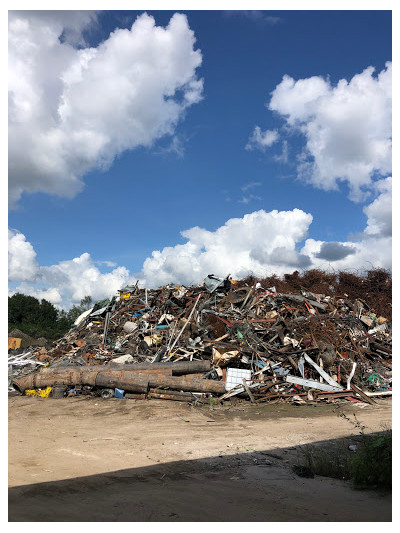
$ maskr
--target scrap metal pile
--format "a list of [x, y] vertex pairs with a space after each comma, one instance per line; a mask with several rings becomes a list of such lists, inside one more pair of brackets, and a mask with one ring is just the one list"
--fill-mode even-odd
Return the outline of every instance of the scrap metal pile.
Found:
[[293, 401], [297, 403], [346, 399], [374, 403], [373, 395], [391, 394], [392, 366], [392, 340], [390, 320], [375, 313], [363, 300], [317, 294], [302, 290], [297, 293], [278, 293], [275, 287], [265, 287], [259, 282], [246, 285], [209, 275], [200, 286], [167, 286], [152, 290], [129, 286], [119, 290], [119, 297], [98, 303], [79, 317], [73, 328], [48, 351], [42, 349], [36, 353], [36, 361], [46, 366], [20, 373], [12, 381], [13, 388], [21, 392], [51, 387], [63, 395], [88, 394], [137, 398], [160, 398], [199, 402], [208, 401], [211, 396], [220, 401], [237, 396], [257, 402]]

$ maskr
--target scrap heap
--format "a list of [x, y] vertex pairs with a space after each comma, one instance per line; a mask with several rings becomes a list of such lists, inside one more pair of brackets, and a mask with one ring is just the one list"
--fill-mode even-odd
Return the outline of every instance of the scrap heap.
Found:
[[391, 394], [391, 360], [392, 346], [391, 323], [389, 319], [376, 313], [364, 300], [313, 293], [303, 289], [295, 293], [277, 292], [275, 286], [266, 287], [256, 280], [250, 284], [235, 282], [228, 276], [224, 279], [209, 275], [200, 286], [167, 286], [153, 290], [139, 288], [138, 284], [120, 289], [118, 297], [100, 302], [77, 319], [73, 328], [47, 352], [42, 350], [36, 354], [36, 361], [45, 365], [12, 381], [13, 387], [21, 392], [51, 387], [61, 390], [61, 395], [82, 393], [137, 398], [160, 398], [180, 400], [208, 401], [210, 395], [220, 401], [236, 396], [249, 398], [253, 403], [284, 401], [307, 402], [319, 400], [353, 399], [374, 403], [373, 395]]

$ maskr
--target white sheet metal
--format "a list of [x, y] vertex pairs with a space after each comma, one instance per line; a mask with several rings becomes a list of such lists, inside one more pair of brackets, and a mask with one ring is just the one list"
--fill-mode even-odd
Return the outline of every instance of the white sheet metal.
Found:
[[286, 382], [292, 383], [324, 391], [335, 391], [344, 390], [339, 385], [333, 386], [323, 383], [316, 381], [305, 379], [296, 376], [288, 375], [286, 377]]
[[74, 325], [76, 326], [80, 324], [91, 312], [93, 310], [93, 306], [92, 308], [84, 312], [75, 320]]
[[314, 367], [325, 380], [329, 384], [334, 387], [338, 387], [340, 389], [344, 389], [332, 378], [318, 365], [305, 353], [304, 352], [304, 357], [306, 361]]

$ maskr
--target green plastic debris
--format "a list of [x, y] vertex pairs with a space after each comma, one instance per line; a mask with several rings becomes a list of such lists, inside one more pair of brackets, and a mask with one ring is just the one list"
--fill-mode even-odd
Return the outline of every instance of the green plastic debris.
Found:
[[371, 373], [367, 379], [365, 381], [369, 382], [373, 384], [378, 384], [384, 381], [384, 379], [380, 374], [376, 373]]

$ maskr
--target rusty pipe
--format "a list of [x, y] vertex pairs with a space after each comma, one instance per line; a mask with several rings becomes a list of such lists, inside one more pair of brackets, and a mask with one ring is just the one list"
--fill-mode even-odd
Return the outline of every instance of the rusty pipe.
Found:
[[13, 381], [12, 386], [19, 391], [23, 392], [27, 389], [43, 388], [43, 387], [59, 385], [73, 386], [78, 384], [95, 386], [96, 377], [98, 373], [97, 371], [84, 371], [81, 366], [79, 369], [66, 368], [51, 372], [45, 371], [35, 372]]
[[52, 372], [36, 372], [13, 381], [13, 387], [22, 392], [27, 389], [32, 388], [40, 388], [48, 386], [63, 385], [69, 386], [80, 385], [86, 385], [110, 388], [120, 388], [132, 392], [147, 392], [149, 387], [159, 387], [192, 392], [208, 392], [222, 394], [226, 391], [224, 382], [197, 378], [187, 378], [184, 376], [169, 376], [162, 373], [157, 374], [143, 373], [138, 373], [133, 371], [117, 370], [112, 369], [99, 371], [94, 370], [90, 370], [90, 367], [82, 367], [72, 370], [70, 368], [58, 369]]
[[188, 373], [201, 373], [209, 371], [211, 368], [211, 360], [203, 360], [199, 361], [186, 361], [170, 362], [148, 363], [124, 364], [113, 363], [111, 360], [106, 366], [111, 368], [118, 367], [123, 367], [124, 370], [150, 370], [171, 368], [172, 372], [172, 375], [180, 375]]

